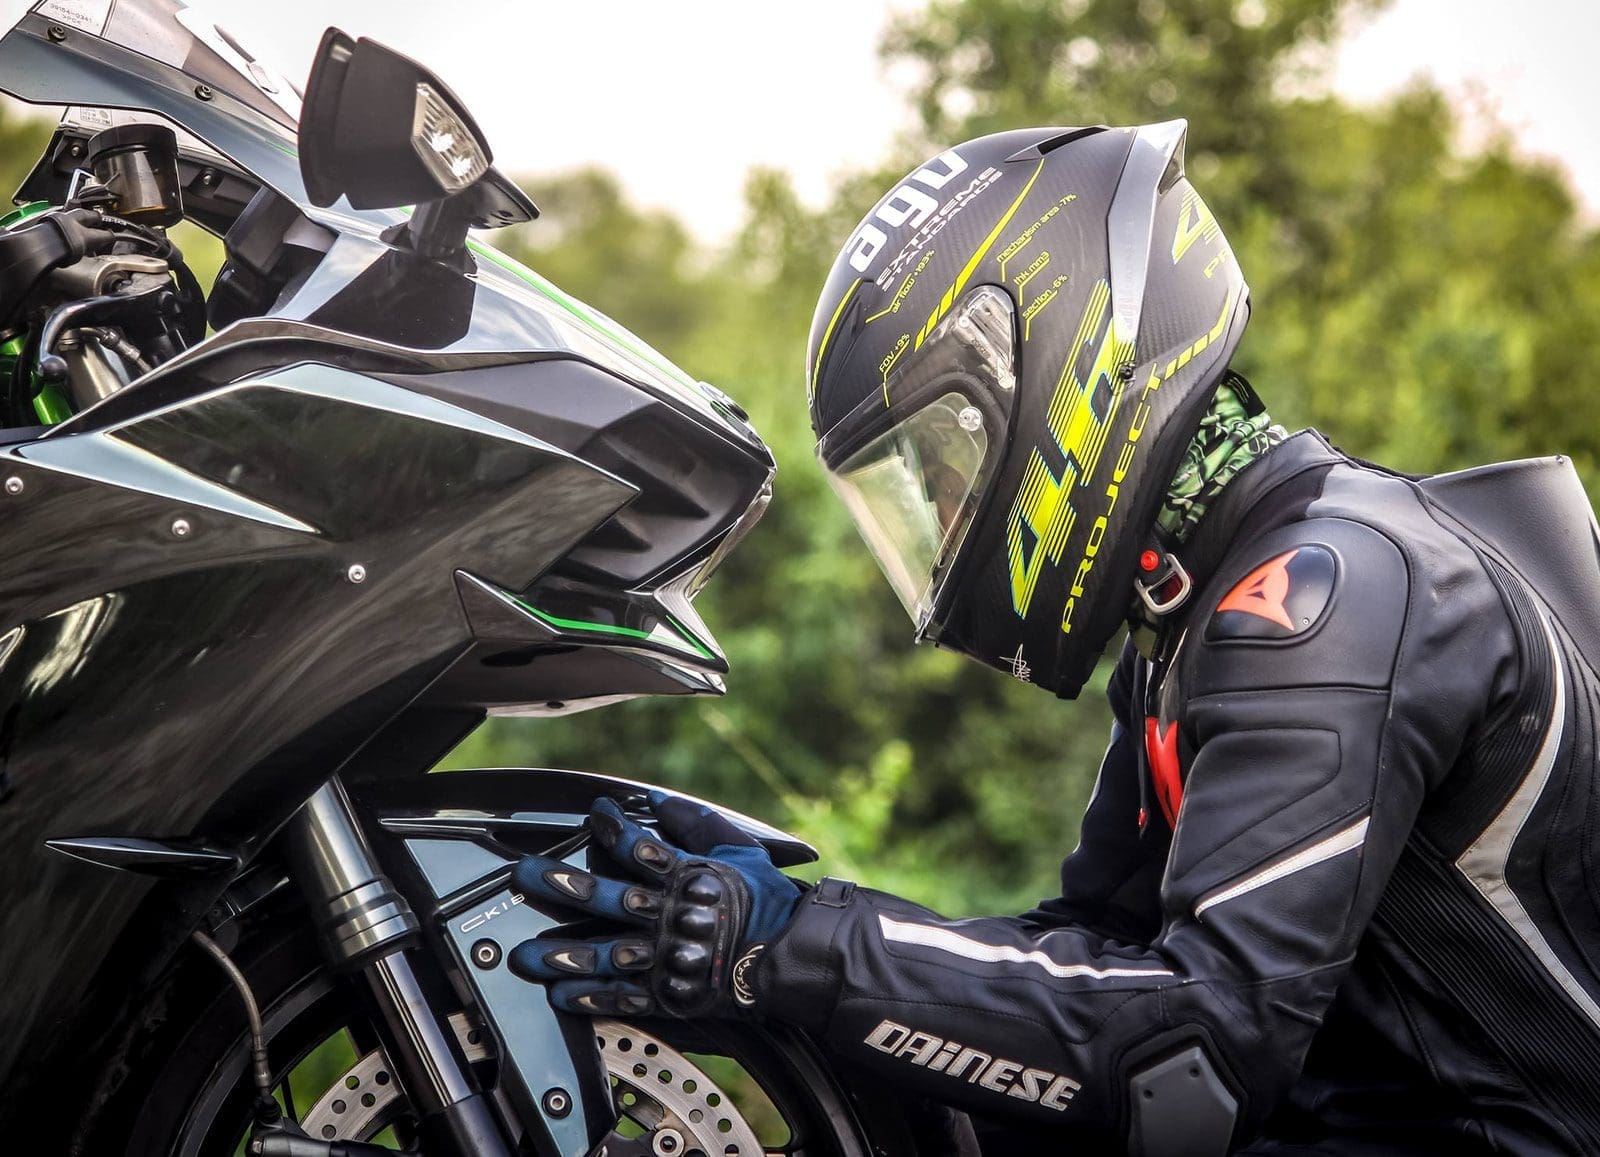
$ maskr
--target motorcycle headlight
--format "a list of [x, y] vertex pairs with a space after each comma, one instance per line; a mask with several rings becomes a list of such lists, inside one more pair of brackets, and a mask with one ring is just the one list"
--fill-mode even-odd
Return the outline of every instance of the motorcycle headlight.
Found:
[[416, 94], [411, 143], [416, 155], [446, 193], [455, 194], [472, 185], [488, 170], [489, 160], [474, 134], [454, 111], [428, 83], [416, 84]]

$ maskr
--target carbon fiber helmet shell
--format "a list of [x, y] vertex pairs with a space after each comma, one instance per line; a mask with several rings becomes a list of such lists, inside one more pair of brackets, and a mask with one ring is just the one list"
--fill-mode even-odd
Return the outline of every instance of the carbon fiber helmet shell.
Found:
[[839, 471], [850, 449], [898, 420], [896, 385], [941, 323], [984, 285], [1000, 290], [1011, 304], [1014, 384], [1003, 384], [1004, 435], [992, 438], [969, 523], [939, 567], [917, 635], [1070, 699], [1076, 696], [1133, 604], [1139, 555], [1151, 545], [1163, 495], [1242, 335], [1249, 311], [1247, 286], [1217, 222], [1184, 174], [1185, 121], [1135, 127], [1041, 128], [996, 133], [958, 145], [919, 167], [884, 197], [845, 243], [825, 285], [811, 326], [806, 369], [811, 420], [825, 470]]

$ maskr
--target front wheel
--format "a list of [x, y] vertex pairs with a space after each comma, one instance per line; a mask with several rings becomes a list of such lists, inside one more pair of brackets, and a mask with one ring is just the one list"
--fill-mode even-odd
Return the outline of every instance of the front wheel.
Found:
[[[777, 1026], [722, 1022], [693, 1026], [680, 1022], [627, 1023], [605, 1020], [595, 1024], [598, 1047], [610, 1077], [619, 1120], [605, 1146], [616, 1157], [928, 1157], [900, 1103], [856, 1088], [801, 1035]], [[261, 1004], [276, 1097], [313, 1139], [362, 1141], [429, 1157], [417, 1139], [417, 1114], [382, 1049], [371, 1011], [359, 986], [330, 973], [311, 939], [280, 918], [240, 944], [232, 953]], [[255, 1094], [247, 1073], [248, 1042], [240, 999], [210, 962], [191, 962], [150, 999], [166, 1013], [139, 1050], [139, 1071], [124, 1090], [125, 1117], [119, 1126], [102, 1120], [94, 1152], [185, 1157], [233, 1157], [244, 1152]], [[455, 1021], [469, 1059], [489, 1061], [486, 1042], [459, 1017]], [[529, 1000], [544, 997], [530, 985]]]

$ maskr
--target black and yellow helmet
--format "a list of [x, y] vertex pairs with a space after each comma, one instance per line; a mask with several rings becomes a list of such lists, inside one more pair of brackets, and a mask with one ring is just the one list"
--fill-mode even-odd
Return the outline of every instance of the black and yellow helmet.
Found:
[[918, 635], [1067, 697], [1075, 697], [1132, 603], [1141, 555], [1153, 548], [1157, 508], [1241, 336], [1248, 313], [1248, 290], [1221, 230], [1183, 173], [1185, 121], [1129, 128], [1028, 129], [989, 135], [949, 149], [908, 175], [878, 203], [845, 244], [824, 288], [811, 329], [806, 376], [812, 423], [827, 474], [916, 625]]

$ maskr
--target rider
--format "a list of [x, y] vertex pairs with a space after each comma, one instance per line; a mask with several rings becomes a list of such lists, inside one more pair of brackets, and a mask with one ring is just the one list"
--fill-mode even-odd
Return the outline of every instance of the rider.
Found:
[[[925, 639], [1071, 699], [1121, 624], [1131, 628], [1109, 686], [1116, 722], [1059, 896], [1021, 916], [956, 920], [844, 881], [797, 888], [728, 823], [683, 800], [652, 797], [657, 826], [642, 826], [605, 800], [594, 809], [594, 834], [620, 870], [529, 858], [516, 871], [520, 887], [613, 921], [599, 939], [528, 941], [511, 958], [562, 1009], [599, 1014], [756, 1014], [802, 1025], [842, 1056], [932, 1099], [1099, 1153], [1600, 1154], [1600, 1103], [1588, 1084], [1600, 1061], [1600, 797], [1593, 785], [1600, 684], [1588, 660], [1600, 642], [1595, 524], [1569, 465], [1555, 458], [1423, 480], [1350, 459], [1313, 430], [1287, 436], [1230, 364], [1248, 316], [1247, 287], [1217, 223], [1183, 173], [1183, 122], [1134, 128], [1016, 131], [980, 138], [931, 159], [881, 200], [840, 253], [812, 325], [807, 382], [821, 463]], [[1047, 1151], [990, 1131], [986, 1152]]]

